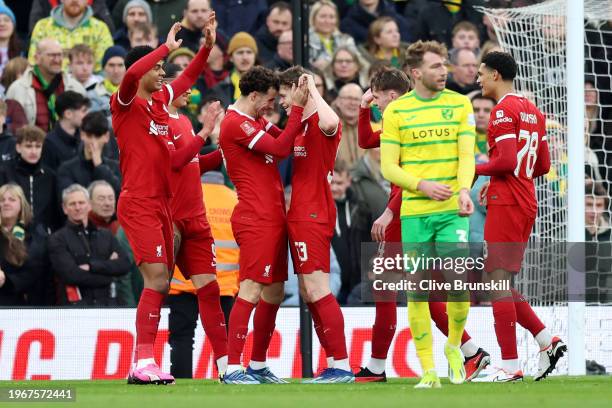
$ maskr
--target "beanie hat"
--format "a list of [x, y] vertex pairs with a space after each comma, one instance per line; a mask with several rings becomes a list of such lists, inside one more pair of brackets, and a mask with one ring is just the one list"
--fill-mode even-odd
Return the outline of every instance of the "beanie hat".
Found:
[[125, 6], [123, 10], [123, 14], [122, 16], [124, 24], [126, 21], [127, 16], [128, 12], [131, 8], [138, 7], [143, 8], [148, 17], [148, 21], [153, 23], [152, 13], [151, 9], [149, 5], [146, 1], [142, 0], [130, 0]]
[[7, 15], [12, 21], [14, 26], [15, 24], [16, 26], [16, 18], [13, 12], [4, 2], [0, 0], [0, 14], [4, 14]]
[[240, 48], [245, 48], [243, 47], [250, 48], [255, 54], [259, 53], [255, 39], [249, 34], [245, 32], [237, 32], [231, 39], [228, 46], [227, 54], [230, 55], [235, 51]]
[[108, 48], [105, 52], [102, 59], [102, 67], [104, 68], [107, 63], [111, 58], [119, 56], [125, 59], [127, 53], [125, 49], [120, 46], [116, 45]]
[[176, 57], [181, 56], [187, 56], [191, 58], [192, 60], [195, 56], [195, 53], [191, 50], [188, 48], [184, 47], [180, 47], [169, 54], [167, 60], [169, 61], [173, 61]]

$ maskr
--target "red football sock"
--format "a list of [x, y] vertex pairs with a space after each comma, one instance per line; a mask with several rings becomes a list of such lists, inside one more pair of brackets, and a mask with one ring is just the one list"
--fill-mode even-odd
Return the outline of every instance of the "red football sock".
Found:
[[275, 322], [277, 313], [280, 305], [268, 303], [261, 299], [260, 298], [255, 311], [254, 319], [253, 346], [251, 360], [258, 362], [265, 362], [268, 348], [275, 328]]
[[215, 280], [197, 290], [198, 303], [200, 316], [203, 328], [212, 346], [215, 358], [215, 360], [227, 355], [227, 335], [225, 318], [220, 303], [220, 289], [217, 281]]
[[530, 331], [530, 332], [534, 337], [543, 330], [545, 329], [545, 325], [543, 324], [529, 304], [522, 295], [514, 289], [512, 289], [512, 293], [517, 317], [517, 321], [521, 326]]
[[[446, 336], [448, 336], [448, 316], [446, 312], [446, 302], [429, 302], [430, 315], [439, 330]], [[464, 330], [461, 340], [462, 345], [467, 342], [471, 338], [467, 331], [468, 330]]]
[[311, 313], [313, 320], [315, 330], [322, 348], [323, 348], [327, 357], [332, 357], [331, 351], [329, 350], [329, 346], [323, 331], [323, 327], [320, 316], [317, 309], [313, 303], [307, 303], [307, 307], [308, 307]]
[[494, 323], [497, 340], [501, 350], [502, 360], [512, 360], [518, 358], [516, 336], [516, 325], [517, 317], [514, 302], [509, 298], [503, 298], [503, 299], [492, 302], [494, 319], [495, 323]]
[[134, 361], [141, 359], [153, 358], [153, 348], [158, 329], [160, 317], [160, 310], [166, 295], [145, 287], [142, 292], [137, 308], [136, 317], [136, 352], [134, 357]]
[[371, 357], [378, 359], [386, 359], [392, 341], [396, 331], [397, 317], [397, 307], [395, 302], [375, 302], [375, 321], [372, 330], [372, 350]]
[[340, 308], [335, 297], [330, 293], [317, 301], [312, 303], [321, 319], [324, 335], [328, 344], [328, 348], [331, 353], [334, 360], [343, 360], [348, 358], [347, 350], [344, 331], [344, 319]]
[[252, 311], [255, 307], [255, 304], [249, 302], [239, 297], [237, 297], [230, 314], [229, 324], [228, 345], [228, 364], [235, 365], [241, 365], [241, 358], [248, 331], [248, 325]]

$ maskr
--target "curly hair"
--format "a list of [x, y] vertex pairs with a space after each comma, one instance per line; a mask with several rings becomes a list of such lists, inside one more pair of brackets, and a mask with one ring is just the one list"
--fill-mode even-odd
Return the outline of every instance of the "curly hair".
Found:
[[253, 92], [267, 93], [270, 88], [272, 88], [278, 91], [280, 86], [279, 78], [277, 73], [267, 68], [259, 66], [255, 66], [245, 73], [241, 78], [239, 82], [239, 88], [242, 95], [247, 96]]

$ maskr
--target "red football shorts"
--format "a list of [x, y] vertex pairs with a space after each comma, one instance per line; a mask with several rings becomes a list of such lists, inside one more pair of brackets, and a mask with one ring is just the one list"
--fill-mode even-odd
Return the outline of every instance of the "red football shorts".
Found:
[[331, 242], [334, 231], [334, 227], [324, 223], [306, 222], [295, 221], [288, 223], [288, 231], [291, 255], [295, 273], [298, 274], [309, 274], [318, 270], [329, 273], [330, 267]]
[[487, 214], [485, 222], [484, 233], [485, 271], [489, 272], [500, 269], [515, 273], [520, 271], [525, 250], [535, 221], [535, 217], [529, 216], [518, 206], [502, 205], [489, 205], [487, 209]]
[[174, 237], [169, 199], [161, 197], [146, 198], [120, 197], [117, 209], [118, 219], [125, 232], [133, 252], [136, 264], [147, 263], [165, 263], [171, 271], [173, 267], [173, 241]]
[[286, 281], [288, 276], [287, 269], [287, 232], [286, 225], [272, 226], [256, 226], [236, 223], [232, 223], [232, 229], [240, 251], [239, 260], [239, 269], [240, 281], [250, 279], [261, 284], [268, 284]]
[[174, 224], [181, 235], [181, 244], [177, 255], [176, 264], [179, 268], [182, 274], [187, 278], [194, 275], [203, 274], [216, 274], [216, 264], [214, 242], [209, 224], [206, 219], [205, 215], [178, 220], [174, 220]]
[[402, 244], [401, 229], [401, 223], [399, 215], [394, 216], [390, 224], [386, 227], [385, 232], [385, 242], [397, 243]]

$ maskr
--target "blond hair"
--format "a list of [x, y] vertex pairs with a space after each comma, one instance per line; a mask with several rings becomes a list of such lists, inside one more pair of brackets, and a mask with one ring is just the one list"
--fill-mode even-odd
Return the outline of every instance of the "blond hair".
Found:
[[33, 216], [31, 207], [26, 198], [25, 194], [23, 190], [18, 184], [13, 183], [10, 183], [0, 186], [0, 199], [8, 192], [17, 197], [20, 202], [21, 209], [18, 218], [18, 222], [26, 226], [31, 222]]
[[373, 21], [370, 25], [368, 31], [366, 43], [366, 48], [370, 53], [374, 55], [380, 51], [380, 47], [375, 41], [380, 35], [383, 30], [385, 25], [392, 22], [397, 26], [397, 22], [392, 18], [388, 16], [382, 16]]
[[333, 9], [336, 15], [336, 31], [338, 30], [340, 21], [339, 13], [336, 4], [329, 0], [319, 0], [313, 5], [312, 5], [309, 17], [309, 26], [314, 28], [314, 21], [317, 15], [320, 11], [322, 7], [327, 6]]

